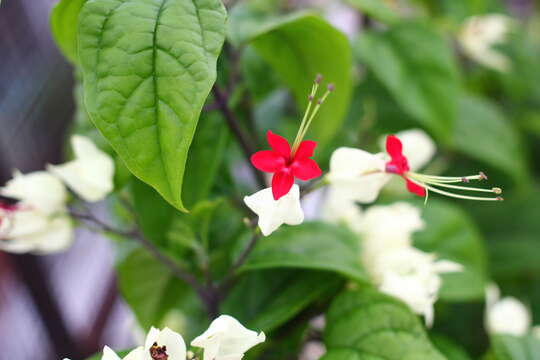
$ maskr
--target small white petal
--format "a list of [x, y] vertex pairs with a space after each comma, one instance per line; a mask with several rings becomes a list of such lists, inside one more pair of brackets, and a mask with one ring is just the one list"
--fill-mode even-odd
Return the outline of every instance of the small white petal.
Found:
[[222, 315], [213, 321], [207, 331], [192, 341], [191, 346], [200, 347], [204, 349], [204, 358], [210, 360], [238, 360], [242, 359], [245, 352], [254, 346], [266, 340], [265, 336], [263, 332], [258, 334], [254, 331], [247, 329], [234, 318], [227, 315]]
[[444, 273], [459, 272], [464, 271], [464, 267], [460, 264], [452, 261], [446, 260], [439, 260], [434, 263], [435, 271], [437, 271], [437, 273]]
[[160, 330], [156, 328], [152, 327], [151, 328], [146, 337], [144, 348], [144, 349], [148, 351], [157, 340], [160, 333]]
[[372, 154], [362, 150], [353, 148], [342, 147], [335, 150], [331, 157], [330, 164], [330, 171], [327, 178], [332, 187], [337, 187], [349, 194], [350, 199], [362, 203], [369, 203], [375, 201], [381, 189], [389, 180], [390, 176], [384, 172], [387, 159], [384, 154]]
[[44, 171], [39, 171], [25, 174], [15, 171], [13, 179], [7, 182], [6, 186], [0, 189], [0, 195], [16, 198], [24, 204], [33, 209], [38, 210], [46, 214], [51, 214], [63, 208], [66, 201], [66, 190], [62, 183], [52, 175]]
[[298, 225], [302, 223], [304, 219], [304, 214], [300, 202], [300, 193], [298, 185], [294, 184], [289, 193], [285, 195], [276, 201], [273, 197], [271, 188], [264, 189], [250, 196], [244, 197], [244, 201], [249, 208], [258, 215], [259, 219], [258, 224], [264, 236], [268, 236], [283, 224], [294, 225]]
[[487, 309], [486, 320], [486, 328], [489, 333], [496, 334], [508, 334], [518, 336], [524, 335], [529, 331], [531, 324], [531, 316], [529, 311], [526, 306], [517, 299], [512, 297], [505, 297], [498, 301]]
[[168, 356], [168, 360], [186, 360], [186, 345], [181, 335], [168, 328], [161, 330], [152, 327], [147, 336], [144, 348], [144, 356], [145, 360], [152, 360], [150, 354], [150, 349], [155, 342], [160, 347], [166, 346], [166, 352]]
[[428, 163], [433, 157], [436, 151], [436, 146], [432, 139], [423, 130], [417, 129], [412, 129], [399, 132], [396, 135], [401, 141], [403, 145], [403, 154], [407, 157], [409, 165], [412, 171], [416, 171], [428, 164]]
[[107, 346], [105, 346], [103, 350], [103, 354], [101, 360], [118, 360], [122, 359], [116, 354], [117, 353]]
[[65, 216], [59, 216], [53, 218], [50, 222], [48, 228], [43, 232], [32, 236], [28, 239], [36, 244], [34, 252], [40, 254], [44, 254], [61, 252], [67, 250], [74, 240], [74, 235], [72, 223], [70, 218]]
[[334, 186], [329, 189], [323, 206], [322, 213], [323, 219], [332, 223], [344, 223], [352, 230], [356, 232], [361, 232], [362, 212], [361, 207], [355, 203], [355, 201], [350, 199], [349, 193], [348, 193], [342, 188]]
[[86, 201], [93, 202], [101, 200], [113, 190], [114, 162], [110, 156], [96, 147], [88, 138], [76, 135], [72, 137], [72, 145], [76, 159], [61, 165], [49, 165], [47, 169], [68, 184], [68, 186]]
[[144, 348], [141, 346], [140, 346], [131, 351], [128, 355], [125, 356], [123, 360], [143, 360], [144, 358], [144, 353], [145, 355]]

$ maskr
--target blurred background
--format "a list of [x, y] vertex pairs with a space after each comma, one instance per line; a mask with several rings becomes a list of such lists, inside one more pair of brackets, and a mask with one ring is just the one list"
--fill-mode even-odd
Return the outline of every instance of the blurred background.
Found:
[[[134, 318], [119, 296], [114, 275], [114, 252], [109, 242], [84, 230], [78, 230], [76, 243], [65, 253], [51, 256], [11, 255], [0, 251], [0, 359], [59, 359], [68, 355], [74, 360], [85, 358], [99, 350], [106, 344], [114, 348], [126, 348], [133, 344]], [[24, 172], [42, 169], [45, 163], [57, 163], [62, 157], [64, 140], [75, 111], [73, 96], [73, 70], [60, 54], [52, 40], [49, 28], [49, 13], [56, 0], [4, 0], [0, 5], [0, 185], [8, 180], [14, 167]], [[518, 181], [507, 185], [516, 194], [504, 209], [490, 209], [481, 205], [471, 205], [472, 213], [482, 232], [491, 243], [489, 253], [492, 275], [506, 290], [529, 301], [537, 323], [540, 312], [540, 254], [539, 237], [540, 197], [538, 193], [523, 190], [537, 187], [540, 123], [540, 90], [539, 53], [516, 41], [515, 53], [523, 62], [510, 78], [502, 78], [486, 70], [467, 70], [467, 86], [489, 97], [500, 106], [521, 132], [527, 147], [531, 175], [515, 174]], [[326, 0], [312, 1], [290, 1], [291, 8], [314, 4], [323, 8], [328, 19], [346, 33], [352, 34], [372, 20], [353, 8], [341, 6], [339, 1]], [[498, 1], [498, 9], [502, 9], [523, 24], [537, 21], [539, 3], [532, 0]], [[471, 321], [481, 321], [481, 304], [464, 304], [443, 309], [442, 319], [458, 312], [471, 315]], [[473, 4], [478, 1], [432, 0], [433, 12], [459, 10], [457, 3]], [[459, 334], [467, 323], [455, 324], [456, 328], [444, 330]], [[464, 161], [460, 166], [468, 170], [474, 163]], [[470, 339], [468, 341], [482, 343], [486, 340]], [[533, 62], [534, 69], [525, 68]], [[462, 337], [468, 337], [467, 331], [463, 331]], [[536, 81], [536, 87], [528, 86]], [[386, 131], [384, 126], [377, 131]]]

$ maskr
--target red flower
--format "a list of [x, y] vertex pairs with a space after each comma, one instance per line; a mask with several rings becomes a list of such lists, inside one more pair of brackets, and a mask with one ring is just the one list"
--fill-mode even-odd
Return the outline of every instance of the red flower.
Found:
[[294, 183], [295, 177], [301, 180], [306, 181], [320, 176], [323, 173], [317, 164], [311, 157], [317, 144], [313, 141], [306, 140], [301, 142], [295, 152], [291, 154], [291, 147], [285, 138], [268, 131], [267, 134], [267, 140], [272, 150], [268, 150], [260, 151], [252, 155], [251, 160], [252, 164], [258, 169], [264, 172], [274, 173], [272, 180], [272, 191], [274, 199], [277, 200], [288, 193]]
[[386, 172], [396, 174], [401, 176], [405, 179], [407, 186], [408, 191], [419, 196], [424, 197], [426, 196], [426, 192], [424, 188], [410, 180], [407, 176], [407, 173], [410, 169], [407, 158], [403, 155], [402, 148], [402, 144], [401, 140], [394, 135], [389, 135], [386, 140], [386, 150], [392, 159], [386, 163]]

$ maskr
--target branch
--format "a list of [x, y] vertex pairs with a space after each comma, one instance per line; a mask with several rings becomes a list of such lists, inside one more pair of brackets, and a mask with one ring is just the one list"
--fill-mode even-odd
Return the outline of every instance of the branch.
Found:
[[240, 126], [234, 114], [229, 107], [227, 96], [221, 91], [217, 85], [214, 85], [212, 91], [217, 105], [224, 117], [230, 130], [236, 138], [241, 147], [245, 157], [250, 164], [250, 167], [260, 188], [267, 188], [266, 183], [262, 173], [261, 173], [251, 165], [250, 159], [251, 155], [255, 153], [255, 150]]
[[92, 213], [83, 214], [70, 210], [69, 212], [71, 216], [79, 220], [91, 223], [98, 227], [103, 231], [113, 233], [125, 237], [134, 239], [138, 242], [155, 258], [166, 266], [175, 276], [189, 285], [196, 291], [206, 305], [208, 298], [208, 294], [205, 288], [200, 285], [195, 277], [179, 266], [179, 265], [166, 255], [161, 252], [159, 248], [143, 236], [139, 229], [135, 229], [128, 231], [117, 229], [105, 223], [91, 214]]

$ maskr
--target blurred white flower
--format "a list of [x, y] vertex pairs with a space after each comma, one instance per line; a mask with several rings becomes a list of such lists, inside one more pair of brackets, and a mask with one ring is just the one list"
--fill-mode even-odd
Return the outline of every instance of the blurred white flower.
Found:
[[0, 249], [10, 252], [19, 253], [29, 252], [43, 254], [64, 251], [73, 242], [73, 232], [72, 223], [67, 215], [65, 206], [66, 198], [66, 190], [60, 181], [47, 172], [40, 171], [27, 174], [15, 173], [14, 178], [7, 183], [5, 187], [0, 188], [0, 194], [18, 200], [17, 204], [9, 214], [1, 213], [2, 219], [0, 223]]
[[423, 315], [428, 326], [432, 325], [434, 317], [433, 306], [438, 297], [438, 292], [442, 283], [440, 273], [454, 272], [463, 270], [461, 265], [447, 260], [436, 260], [434, 255], [425, 253], [412, 247], [400, 247], [381, 254], [367, 267], [380, 291], [400, 299], [408, 305], [414, 313]]
[[348, 226], [353, 231], [357, 233], [361, 231], [360, 225], [362, 220], [362, 210], [360, 206], [350, 199], [348, 194], [344, 190], [337, 187], [333, 187], [328, 190], [322, 208], [322, 218], [327, 221], [333, 223], [342, 223]]
[[122, 359], [110, 348], [106, 345], [103, 350], [103, 354], [101, 360], [141, 360], [143, 359], [144, 351], [143, 347], [139, 347], [133, 350], [127, 355]]
[[287, 194], [275, 201], [272, 192], [272, 188], [266, 188], [250, 196], [243, 197], [245, 204], [259, 217], [258, 224], [264, 236], [268, 236], [283, 224], [294, 225], [298, 225], [302, 223], [304, 219], [304, 214], [300, 202], [300, 193], [298, 185], [296, 183]]
[[199, 347], [204, 349], [204, 360], [239, 360], [243, 358], [245, 352], [254, 346], [265, 341], [265, 334], [262, 332], [258, 334], [254, 331], [248, 330], [244, 326], [231, 316], [226, 315], [222, 315], [214, 320], [207, 331], [195, 339], [191, 343], [192, 346]]
[[485, 322], [486, 330], [492, 334], [508, 334], [518, 336], [524, 335], [529, 331], [531, 324], [531, 315], [527, 307], [517, 299], [513, 297], [508, 297], [500, 298], [500, 289], [494, 284], [490, 284], [486, 290], [486, 313]]
[[394, 249], [412, 246], [412, 233], [423, 229], [425, 225], [421, 217], [420, 208], [404, 202], [398, 202], [391, 205], [378, 205], [370, 207], [365, 213], [358, 225], [359, 233], [362, 237], [362, 255], [364, 263], [368, 266], [381, 255]]
[[[376, 200], [382, 187], [390, 180], [392, 173], [387, 170], [387, 165], [391, 158], [386, 152], [372, 154], [360, 149], [343, 147], [335, 150], [331, 157], [330, 164], [330, 171], [327, 178], [332, 188], [337, 188], [342, 194], [346, 194], [350, 200], [362, 203], [370, 203]], [[403, 145], [403, 153], [408, 161], [407, 168], [413, 171], [417, 170], [426, 164], [432, 157], [435, 152], [435, 145], [426, 133], [418, 129], [414, 129], [401, 132], [395, 135]]]
[[142, 360], [186, 360], [186, 345], [181, 335], [167, 328], [160, 330], [152, 327], [147, 336], [145, 342]]
[[493, 46], [504, 43], [513, 25], [513, 21], [510, 17], [500, 14], [485, 14], [487, 15], [475, 16], [466, 19], [458, 36], [458, 40], [464, 51], [468, 56], [484, 66], [504, 72], [510, 69], [510, 60]]
[[88, 138], [79, 135], [75, 135], [71, 138], [71, 142], [75, 157], [72, 161], [59, 165], [49, 165], [47, 169], [58, 177], [63, 181], [76, 193], [86, 201], [93, 202], [101, 200], [113, 190], [114, 162], [110, 156], [96, 147], [94, 143]]

